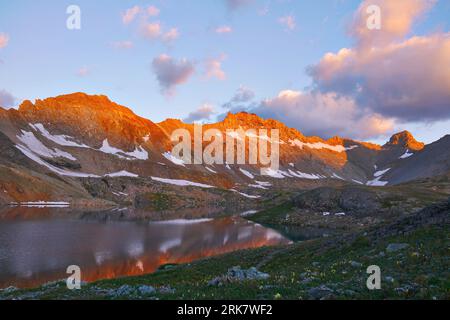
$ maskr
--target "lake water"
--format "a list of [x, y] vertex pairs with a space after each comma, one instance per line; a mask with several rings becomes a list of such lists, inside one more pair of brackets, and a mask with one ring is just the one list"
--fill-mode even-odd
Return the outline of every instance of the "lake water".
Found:
[[226, 253], [242, 249], [276, 245], [289, 243], [289, 240], [276, 231], [251, 222], [239, 217], [193, 220], [176, 220], [161, 222], [136, 222], [87, 220], [61, 213], [61, 209], [35, 209], [18, 208], [13, 210], [9, 209], [7, 214], [0, 213], [0, 289], [10, 286], [23, 287], [34, 287], [52, 281], [67, 278], [66, 270], [69, 265], [78, 265], [82, 272], [82, 281], [92, 282], [96, 280], [145, 274], [153, 272], [163, 265], [185, 263], [207, 257]]

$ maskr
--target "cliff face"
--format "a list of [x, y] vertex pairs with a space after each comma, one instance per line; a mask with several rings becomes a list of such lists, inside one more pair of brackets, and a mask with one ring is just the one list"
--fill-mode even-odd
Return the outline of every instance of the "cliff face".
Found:
[[[63, 194], [109, 198], [103, 194], [98, 196], [91, 187], [87, 193], [85, 180], [101, 179], [106, 180], [123, 179], [125, 189], [130, 187], [132, 179], [144, 179], [149, 185], [158, 184], [190, 188], [207, 186], [231, 190], [248, 199], [258, 199], [274, 189], [309, 188], [323, 185], [344, 184], [358, 184], [383, 185], [408, 181], [422, 177], [437, 175], [448, 172], [450, 166], [445, 148], [447, 140], [428, 146], [416, 141], [410, 133], [405, 131], [394, 135], [387, 144], [383, 146], [337, 137], [326, 140], [319, 137], [308, 137], [278, 121], [247, 113], [228, 114], [222, 122], [203, 125], [203, 130], [218, 129], [225, 141], [227, 130], [256, 130], [245, 137], [247, 156], [249, 139], [253, 134], [264, 141], [267, 137], [261, 129], [266, 129], [270, 136], [270, 129], [279, 129], [280, 171], [261, 176], [259, 165], [242, 164], [187, 165], [170, 153], [173, 146], [171, 135], [174, 130], [187, 129], [193, 138], [194, 126], [175, 119], [169, 119], [157, 124], [134, 114], [130, 109], [110, 101], [107, 97], [80, 93], [74, 93], [44, 100], [24, 101], [17, 111], [0, 109], [0, 131], [2, 143], [0, 183], [8, 184], [9, 196], [2, 194], [0, 200], [26, 199], [26, 183], [21, 184], [22, 193], [11, 190], [12, 181], [21, 174], [38, 174], [44, 185], [49, 184], [46, 194], [55, 194], [55, 178], [71, 187], [61, 189]], [[141, 192], [134, 187], [133, 195]], [[440, 152], [445, 156], [430, 156]], [[204, 141], [203, 148], [209, 144]]]

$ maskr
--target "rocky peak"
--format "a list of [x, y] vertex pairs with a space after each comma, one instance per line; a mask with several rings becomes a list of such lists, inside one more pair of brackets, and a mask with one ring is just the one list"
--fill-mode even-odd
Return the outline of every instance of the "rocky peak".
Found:
[[409, 131], [403, 131], [401, 132], [393, 135], [390, 140], [385, 146], [391, 147], [396, 146], [403, 147], [407, 149], [409, 149], [413, 151], [418, 151], [423, 149], [425, 145], [424, 143], [420, 142], [417, 141]]
[[159, 127], [149, 120], [140, 117], [133, 113], [130, 109], [113, 102], [107, 97], [103, 95], [90, 95], [83, 93], [74, 93], [35, 101], [34, 105], [31, 101], [24, 101], [19, 108], [19, 112], [26, 122], [31, 123], [42, 123], [46, 125], [50, 125], [57, 132], [68, 135], [81, 138], [95, 147], [100, 147], [105, 138], [116, 147], [119, 147], [127, 151], [134, 150], [135, 146], [143, 142], [145, 136], [152, 136], [152, 142], [158, 144], [165, 143], [166, 135]]
[[264, 124], [265, 120], [264, 120], [257, 115], [252, 113], [242, 112], [237, 113], [233, 114], [234, 113], [229, 112], [223, 121], [224, 124], [231, 127], [238, 126], [249, 127], [260, 126]]

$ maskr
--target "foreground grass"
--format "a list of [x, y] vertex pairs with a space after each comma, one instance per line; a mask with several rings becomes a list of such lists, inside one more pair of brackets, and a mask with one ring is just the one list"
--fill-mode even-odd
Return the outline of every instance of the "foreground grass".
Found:
[[[9, 299], [259, 299], [310, 299], [314, 298], [345, 299], [450, 299], [450, 228], [448, 224], [421, 227], [410, 233], [383, 238], [379, 238], [363, 233], [344, 240], [337, 238], [325, 238], [284, 246], [240, 251], [225, 255], [206, 259], [189, 264], [176, 266], [148, 275], [102, 281], [84, 285], [81, 290], [69, 291], [63, 283], [56, 283], [32, 290], [18, 290], [7, 293], [0, 293], [0, 298]], [[218, 286], [207, 285], [210, 280], [226, 273], [232, 266], [240, 266], [244, 268], [257, 267], [259, 270], [271, 274], [268, 280], [231, 282]], [[369, 265], [377, 265], [381, 267], [382, 285], [381, 290], [369, 291], [366, 286], [367, 277], [366, 270]], [[117, 289], [123, 286], [137, 287], [143, 285], [156, 287], [156, 293], [145, 295], [134, 293], [123, 295], [118, 294]], [[386, 247], [391, 243], [406, 243], [409, 247], [392, 253], [386, 252]], [[330, 289], [322, 296], [313, 290], [323, 285]], [[164, 293], [157, 289], [162, 287], [174, 289]]]

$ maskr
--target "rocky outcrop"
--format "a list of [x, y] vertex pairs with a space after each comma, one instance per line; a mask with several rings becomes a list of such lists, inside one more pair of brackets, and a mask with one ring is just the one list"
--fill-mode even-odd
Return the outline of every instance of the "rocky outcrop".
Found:
[[393, 135], [390, 139], [390, 140], [384, 147], [388, 148], [389, 147], [400, 147], [406, 149], [408, 149], [414, 151], [419, 151], [423, 149], [425, 145], [424, 143], [420, 142], [417, 141], [409, 131], [404, 131]]
[[354, 186], [356, 187], [334, 188], [328, 187], [318, 188], [304, 193], [294, 198], [293, 203], [297, 208], [313, 210], [319, 212], [340, 212], [362, 214], [370, 214], [379, 212], [381, 208], [380, 200], [376, 192], [367, 188]]

